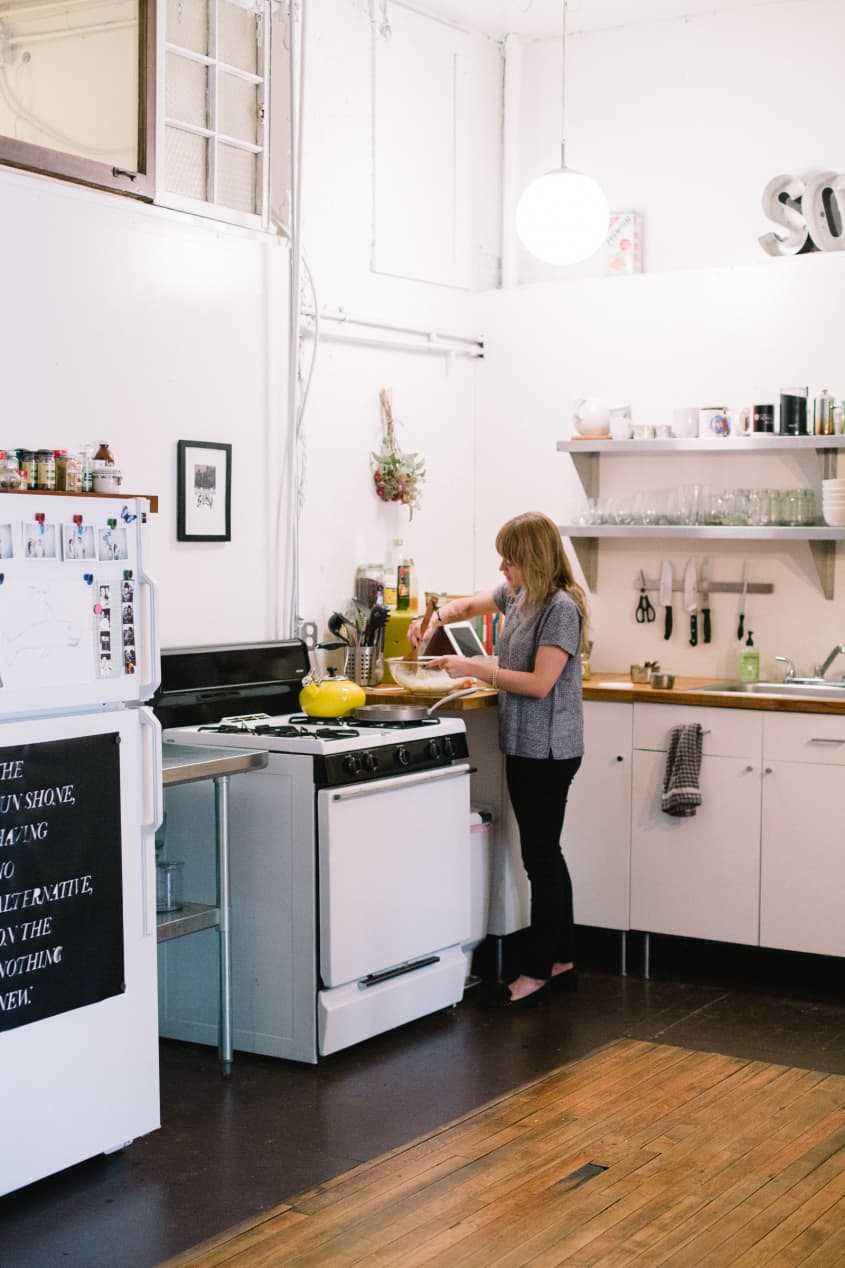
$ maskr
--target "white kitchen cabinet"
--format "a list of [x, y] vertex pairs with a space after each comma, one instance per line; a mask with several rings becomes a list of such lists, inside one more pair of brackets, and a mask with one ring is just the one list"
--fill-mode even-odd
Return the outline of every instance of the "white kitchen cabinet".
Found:
[[763, 946], [845, 957], [845, 771], [845, 718], [813, 714], [766, 715], [764, 726], [760, 940]]
[[[630, 890], [630, 925], [632, 929], [756, 945], [759, 939], [761, 715], [755, 712], [654, 705], [635, 705]], [[700, 780], [702, 803], [694, 816], [679, 818], [664, 814], [660, 805], [670, 728], [676, 724], [700, 722], [705, 731]]]
[[[631, 795], [632, 704], [585, 702], [585, 757], [570, 791], [563, 832], [563, 849], [573, 881], [575, 922], [622, 931], [628, 930], [628, 889]], [[494, 820], [490, 837], [490, 897], [488, 933], [499, 938], [527, 926], [530, 919], [530, 892], [522, 863], [518, 831], [505, 786], [504, 760], [498, 748], [496, 710], [478, 710], [463, 714], [467, 727], [471, 758], [475, 770], [472, 787], [472, 804], [492, 810]]]
[[630, 852], [633, 706], [629, 704], [589, 701], [584, 704], [585, 755], [570, 792], [563, 833], [563, 849], [573, 881], [575, 920], [579, 924], [625, 931], [629, 928], [629, 856]]

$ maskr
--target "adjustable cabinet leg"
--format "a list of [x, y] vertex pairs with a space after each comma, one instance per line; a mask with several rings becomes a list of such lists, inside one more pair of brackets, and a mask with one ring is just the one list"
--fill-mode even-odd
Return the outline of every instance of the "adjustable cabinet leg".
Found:
[[216, 851], [217, 855], [217, 892], [219, 919], [219, 1037], [218, 1050], [223, 1076], [230, 1074], [233, 1058], [232, 1009], [231, 936], [230, 916], [231, 912], [229, 850], [229, 775], [220, 775], [214, 779], [215, 787]]
[[627, 931], [621, 931], [620, 936], [620, 968], [622, 976], [627, 976]]
[[645, 932], [643, 947], [643, 975], [645, 979], [650, 979], [650, 934]]

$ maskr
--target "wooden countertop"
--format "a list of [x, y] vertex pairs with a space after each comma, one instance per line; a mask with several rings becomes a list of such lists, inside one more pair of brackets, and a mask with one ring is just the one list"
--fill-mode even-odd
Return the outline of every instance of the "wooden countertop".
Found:
[[725, 708], [751, 709], [767, 711], [834, 714], [845, 714], [845, 691], [842, 701], [807, 697], [761, 695], [736, 692], [701, 691], [701, 687], [710, 687], [726, 681], [715, 678], [695, 677], [676, 677], [673, 689], [660, 690], [645, 684], [633, 684], [627, 674], [593, 672], [590, 679], [584, 682], [584, 700], [601, 700], [676, 704]]
[[[627, 674], [595, 672], [583, 684], [584, 700], [672, 704], [769, 711], [845, 715], [845, 692], [842, 701], [829, 699], [771, 696], [733, 692], [701, 691], [702, 687], [714, 686], [724, 680], [708, 677], [676, 677], [674, 689], [659, 690], [644, 684], [633, 684]], [[393, 685], [367, 689], [367, 703], [422, 704], [429, 705], [441, 696], [437, 693], [410, 692]], [[498, 692], [485, 687], [472, 695], [456, 700], [447, 706], [447, 711], [467, 711], [496, 707]]]

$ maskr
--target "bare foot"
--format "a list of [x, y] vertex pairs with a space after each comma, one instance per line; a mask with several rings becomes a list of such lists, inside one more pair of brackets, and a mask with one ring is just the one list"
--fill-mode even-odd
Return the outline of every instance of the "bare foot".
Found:
[[538, 979], [524, 975], [520, 975], [517, 979], [510, 983], [508, 987], [512, 1001], [517, 1001], [533, 994], [545, 985], [545, 979]]
[[555, 962], [552, 967], [552, 977], [557, 976], [562, 973], [570, 971], [574, 969], [574, 963], [572, 962], [563, 963], [559, 962]]

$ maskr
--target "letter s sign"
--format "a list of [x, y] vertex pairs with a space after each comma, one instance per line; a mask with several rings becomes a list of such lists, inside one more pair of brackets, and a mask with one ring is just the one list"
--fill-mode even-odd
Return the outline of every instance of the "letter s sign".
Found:
[[763, 208], [768, 218], [784, 229], [785, 233], [771, 232], [759, 238], [759, 243], [769, 255], [786, 256], [814, 250], [829, 251], [845, 250], [845, 236], [843, 232], [843, 206], [845, 202], [845, 174], [825, 171], [810, 174], [805, 178], [788, 175], [777, 175], [765, 188], [762, 199]]

